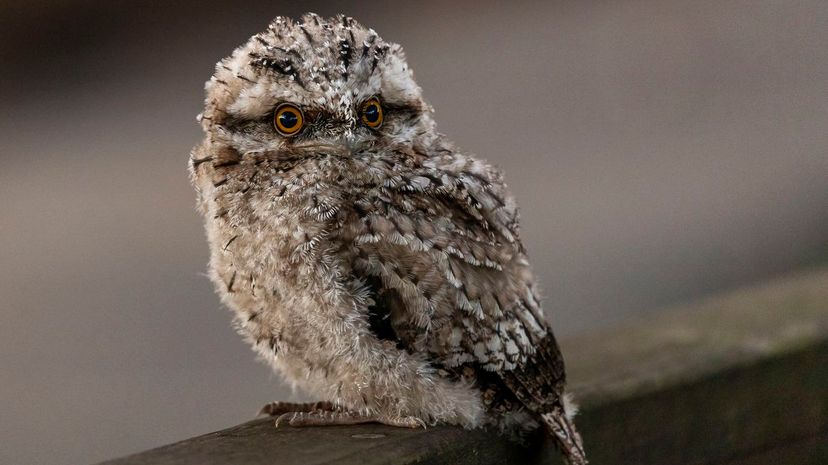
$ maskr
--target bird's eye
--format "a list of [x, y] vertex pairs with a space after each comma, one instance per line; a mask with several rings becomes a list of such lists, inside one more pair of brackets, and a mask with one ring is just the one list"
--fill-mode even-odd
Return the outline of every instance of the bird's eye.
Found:
[[375, 129], [380, 127], [383, 121], [383, 110], [380, 102], [377, 97], [372, 97], [362, 104], [361, 109], [361, 119], [364, 124], [369, 127]]
[[285, 136], [291, 136], [297, 134], [302, 128], [304, 124], [304, 117], [302, 111], [294, 105], [286, 103], [277, 107], [274, 113], [274, 125], [278, 132]]

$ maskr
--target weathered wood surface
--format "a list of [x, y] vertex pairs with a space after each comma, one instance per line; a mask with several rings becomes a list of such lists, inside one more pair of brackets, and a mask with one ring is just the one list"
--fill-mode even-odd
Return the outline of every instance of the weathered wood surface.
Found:
[[[578, 422], [593, 464], [720, 465], [828, 464], [828, 268], [798, 274], [662, 313], [621, 328], [562, 341], [569, 366], [571, 385], [583, 406]], [[268, 464], [489, 464], [518, 463], [561, 464], [548, 441], [537, 440], [529, 448], [513, 444], [491, 432], [463, 430], [447, 426], [418, 430], [403, 430], [378, 425], [294, 429], [273, 427], [271, 420], [255, 420], [242, 425], [112, 461], [106, 465], [173, 464], [259, 465]]]

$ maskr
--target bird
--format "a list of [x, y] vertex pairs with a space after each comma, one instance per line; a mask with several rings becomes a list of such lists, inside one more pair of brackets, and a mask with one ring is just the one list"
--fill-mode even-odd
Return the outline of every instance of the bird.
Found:
[[519, 209], [498, 168], [459, 148], [437, 130], [432, 107], [426, 102], [400, 45], [384, 41], [375, 31], [342, 14], [328, 19], [309, 12], [297, 20], [280, 16], [216, 64], [214, 75], [205, 83], [204, 111], [197, 117], [205, 136], [190, 152], [189, 170], [209, 245], [209, 275], [222, 302], [234, 312], [233, 325], [259, 356], [296, 389], [321, 400], [311, 403], [270, 402], [262, 409], [280, 428], [371, 423], [412, 428], [441, 424], [494, 428], [506, 433], [544, 428], [570, 465], [587, 464], [582, 441], [573, 420], [576, 408], [567, 391], [564, 360], [550, 324], [545, 320], [534, 275], [519, 233]]

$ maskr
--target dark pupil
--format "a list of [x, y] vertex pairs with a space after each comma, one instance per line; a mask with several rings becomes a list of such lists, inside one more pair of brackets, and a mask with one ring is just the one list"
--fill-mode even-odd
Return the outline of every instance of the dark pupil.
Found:
[[279, 121], [284, 128], [289, 129], [295, 127], [298, 122], [298, 117], [294, 112], [288, 111], [284, 111], [286, 112], [281, 113], [279, 117]]
[[365, 110], [364, 114], [365, 118], [368, 122], [373, 123], [377, 122], [379, 118], [379, 112], [378, 108], [376, 104], [370, 104]]

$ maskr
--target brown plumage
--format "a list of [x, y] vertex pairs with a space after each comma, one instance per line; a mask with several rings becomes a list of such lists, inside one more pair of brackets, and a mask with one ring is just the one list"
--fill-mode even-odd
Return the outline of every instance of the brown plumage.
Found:
[[223, 301], [235, 311], [238, 329], [268, 363], [290, 382], [327, 402], [310, 405], [272, 403], [264, 411], [291, 425], [345, 424], [374, 421], [401, 426], [416, 426], [443, 422], [472, 427], [495, 424], [505, 429], [547, 427], [572, 464], [587, 463], [565, 399], [564, 361], [541, 309], [528, 259], [518, 233], [518, 210], [497, 169], [459, 150], [437, 132], [432, 116], [399, 46], [387, 43], [348, 17], [327, 19], [308, 14], [297, 23], [280, 17], [217, 65], [215, 75], [207, 84], [206, 108], [200, 118], [206, 137], [192, 152], [191, 170], [211, 247], [210, 274]]

